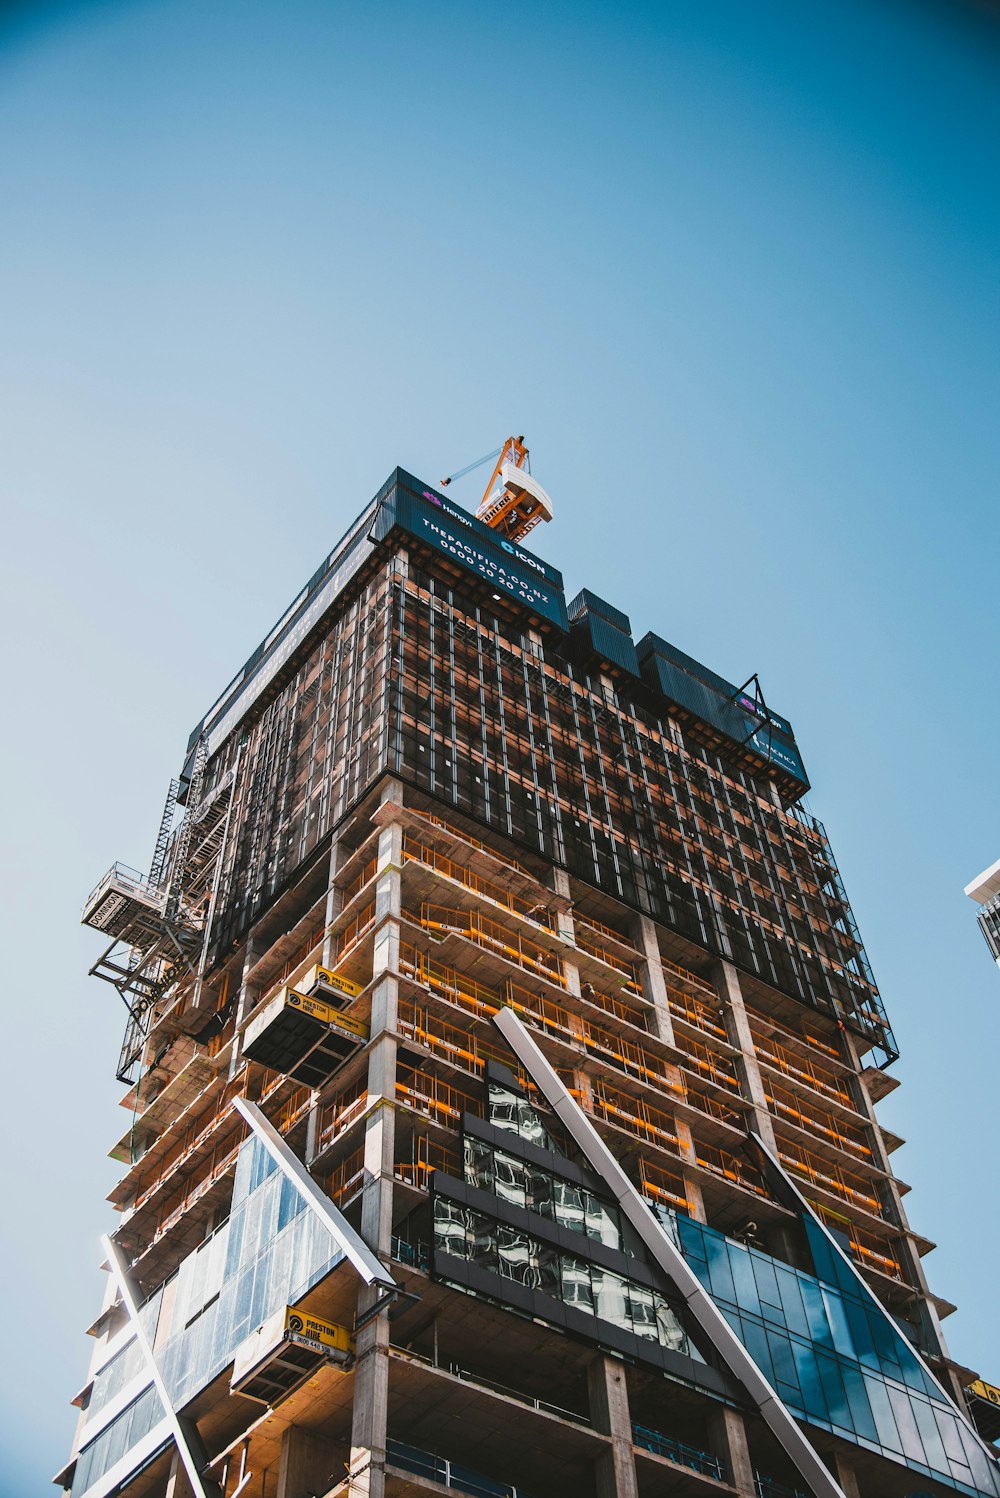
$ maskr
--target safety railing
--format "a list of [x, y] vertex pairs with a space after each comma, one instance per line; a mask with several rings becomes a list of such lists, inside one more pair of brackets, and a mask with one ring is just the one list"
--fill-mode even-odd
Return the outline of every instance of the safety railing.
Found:
[[481, 1097], [458, 1088], [439, 1079], [420, 1072], [406, 1064], [399, 1064], [397, 1068], [395, 1090], [397, 1099], [416, 1111], [451, 1128], [456, 1128], [465, 1110], [482, 1116], [483, 1106]]
[[165, 1204], [156, 1222], [156, 1226], [149, 1239], [150, 1248], [160, 1241], [182, 1218], [191, 1208], [234, 1168], [239, 1148], [250, 1127], [241, 1121], [233, 1137], [221, 1142], [201, 1171], [184, 1178], [183, 1194]]
[[393, 1172], [396, 1179], [419, 1190], [427, 1190], [431, 1173], [437, 1170], [449, 1175], [461, 1178], [463, 1174], [463, 1163], [459, 1150], [442, 1141], [423, 1134], [414, 1134], [411, 1140], [408, 1157], [394, 1162]]
[[364, 1112], [368, 1101], [367, 1085], [365, 1080], [361, 1080], [325, 1103], [320, 1113], [317, 1134], [317, 1148], [322, 1149], [328, 1146]]
[[739, 1094], [742, 1089], [734, 1061], [727, 1056], [712, 1052], [709, 1048], [687, 1037], [675, 1034], [674, 1041], [678, 1049], [682, 1051], [685, 1059], [681, 1064], [696, 1069], [701, 1076], [730, 1091]]
[[725, 1480], [725, 1469], [721, 1461], [708, 1452], [644, 1426], [633, 1423], [632, 1432], [634, 1445], [664, 1457], [678, 1464], [683, 1465], [697, 1472], [714, 1478], [721, 1482]]
[[675, 1152], [680, 1146], [674, 1122], [670, 1115], [640, 1099], [629, 1096], [612, 1087], [600, 1078], [595, 1078], [592, 1091], [592, 1110], [595, 1116], [624, 1129], [637, 1138], [646, 1139]]
[[337, 934], [333, 942], [333, 961], [338, 961], [353, 947], [359, 942], [375, 922], [375, 905], [374, 900], [355, 916], [345, 929]]
[[640, 1181], [640, 1189], [643, 1195], [657, 1202], [661, 1202], [688, 1213], [689, 1207], [685, 1184], [681, 1176], [665, 1169], [659, 1165], [647, 1160], [640, 1154], [638, 1158]]
[[686, 1090], [686, 1101], [707, 1116], [741, 1129], [745, 1128], [745, 1107], [735, 1107], [728, 1103], [705, 1092], [693, 1083], [688, 1083]]
[[637, 1043], [606, 1030], [585, 1019], [582, 1023], [584, 1044], [589, 1052], [624, 1073], [674, 1095], [682, 1101], [687, 1094], [683, 1080], [670, 1074], [668, 1063], [649, 1053]]
[[626, 987], [641, 997], [642, 989], [639, 973], [635, 965], [619, 955], [603, 943], [596, 931], [592, 933], [590, 927], [585, 923], [577, 922], [574, 931], [574, 943], [580, 949], [604, 963], [620, 974], [624, 980]]
[[403, 860], [415, 861], [460, 883], [474, 893], [542, 926], [552, 930], [552, 916], [546, 904], [530, 900], [505, 889], [500, 885], [477, 874], [421, 841], [411, 833], [405, 832], [403, 838]]
[[805, 1057], [790, 1051], [770, 1036], [761, 1033], [751, 1024], [754, 1048], [759, 1058], [793, 1080], [800, 1082], [857, 1112], [856, 1105], [849, 1092], [841, 1084], [833, 1071]]
[[723, 1149], [699, 1141], [695, 1147], [695, 1156], [697, 1164], [713, 1173], [762, 1197], [766, 1197], [767, 1193], [762, 1179], [749, 1163], [741, 1157]]
[[278, 1132], [284, 1134], [308, 1112], [313, 1097], [310, 1087], [300, 1086], [285, 1100], [271, 1117], [271, 1121]]
[[493, 1045], [473, 1033], [451, 1024], [405, 998], [400, 998], [398, 1008], [398, 1025], [400, 1033], [427, 1047], [462, 1069], [482, 1073], [487, 1061], [493, 1060], [509, 1066], [509, 1054], [499, 1045]]
[[487, 853], [492, 858], [518, 872], [533, 878], [530, 872], [512, 858], [497, 851], [495, 847], [486, 845], [474, 836], [437, 815], [422, 811], [414, 807], [407, 807], [408, 813], [442, 829], [473, 847]]
[[164, 1187], [176, 1173], [204, 1148], [219, 1128], [232, 1118], [231, 1102], [236, 1096], [247, 1096], [249, 1081], [248, 1073], [244, 1072], [224, 1089], [214, 1103], [189, 1126], [156, 1163], [154, 1170], [131, 1204], [133, 1212], [142, 1207], [153, 1195]]
[[764, 1016], [747, 1005], [749, 1023], [755, 1038], [759, 1033], [772, 1044], [778, 1043], [771, 1032], [775, 1030], [785, 1034], [791, 1040], [823, 1053], [838, 1063], [843, 1063], [843, 1058], [835, 1046], [815, 1035], [804, 1030], [800, 1033], [793, 1031], [771, 1016]]
[[778, 1145], [779, 1158], [794, 1173], [811, 1181], [814, 1186], [826, 1189], [876, 1215], [885, 1215], [883, 1206], [870, 1184], [829, 1162], [815, 1157], [802, 1147], [781, 1140]]
[[473, 942], [485, 950], [494, 952], [524, 969], [539, 975], [565, 989], [566, 982], [559, 959], [555, 954], [474, 911], [464, 911], [423, 903], [416, 919], [424, 929], [441, 936], [455, 934]]
[[531, 1498], [524, 1488], [491, 1479], [451, 1460], [388, 1437], [386, 1441], [386, 1460], [388, 1465], [469, 1495], [473, 1498]]
[[858, 1130], [852, 1130], [833, 1115], [815, 1107], [805, 1108], [800, 1098], [765, 1076], [762, 1080], [764, 1092], [771, 1112], [798, 1127], [812, 1133], [822, 1135], [838, 1147], [869, 1160], [873, 1157], [872, 1149]]
[[706, 1034], [728, 1042], [727, 1033], [719, 1018], [718, 1011], [710, 1008], [708, 1004], [674, 987], [668, 981], [667, 986], [667, 996], [668, 1006], [673, 1016], [702, 1031]]
[[355, 1196], [364, 1184], [364, 1146], [362, 1145], [334, 1167], [325, 1184], [327, 1193], [335, 1203], [342, 1206]]
[[584, 916], [574, 913], [574, 924], [577, 929], [582, 925], [592, 929], [597, 933], [627, 946], [635, 947], [635, 943], [630, 936], [590, 915]]
[[344, 887], [342, 901], [342, 906], [346, 907], [373, 877], [377, 868], [377, 856], [373, 856], [349, 884]]

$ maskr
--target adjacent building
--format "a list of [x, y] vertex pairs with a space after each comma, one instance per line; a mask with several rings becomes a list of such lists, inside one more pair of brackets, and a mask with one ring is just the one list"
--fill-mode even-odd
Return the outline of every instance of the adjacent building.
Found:
[[979, 905], [978, 922], [991, 954], [996, 962], [1000, 965], [1000, 859], [965, 887], [965, 894]]
[[595, 1498], [900, 1498], [952, 1494], [1000, 1498], [996, 1456], [970, 1419], [969, 1371], [949, 1359], [940, 1321], [954, 1308], [929, 1290], [921, 1262], [932, 1245], [909, 1225], [893, 1157], [902, 1141], [877, 1121], [897, 1049], [824, 827], [801, 806], [809, 783], [791, 723], [767, 705], [757, 677], [736, 686], [651, 632], [636, 642], [628, 616], [590, 590], [567, 602], [558, 570], [398, 468], [192, 732], [147, 874], [114, 865], [87, 900], [83, 918], [105, 941], [94, 968], [124, 999], [128, 1020], [116, 1072], [124, 1091], [115, 1228], [105, 1242], [107, 1280], [71, 1458], [55, 1480], [77, 1498], [488, 1495]]

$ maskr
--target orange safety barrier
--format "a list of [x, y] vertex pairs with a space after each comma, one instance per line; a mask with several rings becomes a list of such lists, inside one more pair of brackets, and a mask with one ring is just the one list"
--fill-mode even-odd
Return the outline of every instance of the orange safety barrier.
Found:
[[357, 943], [373, 925], [375, 920], [375, 905], [374, 900], [353, 918], [348, 926], [333, 941], [333, 962], [339, 961], [347, 951]]
[[760, 1058], [793, 1079], [802, 1082], [816, 1090], [857, 1111], [856, 1104], [848, 1092], [839, 1085], [835, 1074], [804, 1057], [792, 1054], [770, 1037], [760, 1035], [751, 1027], [755, 1051]]
[[762, 1179], [756, 1171], [742, 1158], [727, 1151], [704, 1143], [697, 1143], [695, 1155], [698, 1164], [708, 1170], [763, 1197], [767, 1195]]
[[646, 1160], [643, 1156], [639, 1155], [638, 1160], [640, 1179], [640, 1188], [643, 1194], [657, 1201], [664, 1202], [685, 1212], [689, 1211], [685, 1184], [682, 1177]]
[[397, 1099], [408, 1106], [449, 1127], [456, 1127], [464, 1110], [482, 1117], [483, 1107], [481, 1098], [406, 1065], [398, 1065], [395, 1088]]
[[686, 993], [671, 986], [668, 981], [667, 986], [667, 999], [671, 1014], [706, 1033], [728, 1042], [727, 1032], [719, 1020], [717, 1012], [713, 1012], [708, 1005]]
[[317, 1144], [319, 1148], [324, 1148], [330, 1143], [364, 1112], [368, 1100], [367, 1083], [364, 1079], [329, 1100], [322, 1108], [318, 1122]]
[[444, 874], [480, 895], [516, 914], [526, 917], [547, 928], [552, 930], [552, 917], [545, 906], [512, 893], [501, 886], [474, 873], [464, 866], [455, 862], [433, 848], [418, 841], [412, 834], [405, 832], [403, 838], [403, 857]]
[[[790, 1029], [769, 1015], [765, 1016], [747, 1005], [748, 1019], [755, 1036], [759, 1033], [763, 1033], [771, 1044], [778, 1044], [770, 1035], [770, 1030], [775, 1028], [787, 1035], [791, 1039], [800, 1043], [805, 1043], [811, 1047], [826, 1054], [835, 1061], [842, 1063], [844, 1059], [836, 1047], [805, 1031], [800, 1034]], [[768, 1029], [762, 1031], [761, 1021], [765, 1023]]]
[[603, 935], [618, 941], [625, 945], [634, 947], [635, 943], [630, 936], [605, 923], [590, 915], [585, 916], [574, 914], [574, 923], [578, 927], [581, 923]]
[[620, 1092], [602, 1079], [595, 1079], [593, 1086], [593, 1102], [591, 1111], [598, 1117], [625, 1129], [636, 1137], [645, 1138], [672, 1150], [679, 1148], [673, 1117], [641, 1100]]
[[493, 951], [526, 970], [532, 970], [564, 989], [566, 985], [560, 961], [556, 955], [481, 915], [478, 911], [464, 911], [423, 903], [418, 918], [419, 924], [428, 931], [459, 935], [487, 950]]
[[249, 1126], [236, 1114], [237, 1127], [219, 1143], [203, 1166], [184, 1176], [182, 1189], [179, 1195], [173, 1196], [161, 1209], [156, 1228], [150, 1240], [150, 1246], [172, 1228], [199, 1198], [203, 1195], [234, 1166], [239, 1147], [249, 1131]]
[[901, 1266], [896, 1256], [890, 1251], [890, 1245], [857, 1227], [851, 1220], [814, 1201], [812, 1206], [828, 1225], [849, 1237], [852, 1253], [861, 1263], [893, 1278], [905, 1283]]
[[249, 1075], [245, 1072], [225, 1087], [208, 1109], [199, 1113], [158, 1160], [133, 1201], [132, 1206], [137, 1209], [165, 1184], [174, 1173], [205, 1145], [221, 1124], [232, 1117], [231, 1102], [234, 1097], [247, 1095]]
[[640, 977], [634, 964], [616, 954], [596, 939], [597, 932], [592, 938], [588, 933], [587, 924], [578, 922], [574, 929], [574, 942], [577, 947], [600, 960], [623, 976], [627, 987], [641, 997], [642, 991]]
[[311, 1104], [312, 1090], [306, 1086], [299, 1086], [285, 1101], [270, 1120], [281, 1134], [287, 1132], [308, 1110]]
[[400, 1032], [441, 1055], [463, 1069], [479, 1073], [483, 1072], [487, 1059], [509, 1066], [510, 1062], [509, 1052], [482, 1039], [476, 1035], [451, 1024], [405, 998], [401, 998], [398, 1007], [398, 1024]]
[[868, 1183], [829, 1162], [818, 1160], [801, 1147], [781, 1140], [778, 1145], [779, 1158], [792, 1171], [810, 1180], [817, 1185], [858, 1204], [876, 1215], [884, 1215], [883, 1206]]
[[717, 1084], [735, 1093], [741, 1093], [741, 1085], [735, 1064], [730, 1057], [717, 1054], [688, 1037], [675, 1035], [675, 1044], [683, 1053], [686, 1059], [683, 1064], [689, 1064]]
[[409, 1159], [395, 1162], [393, 1168], [396, 1178], [420, 1190], [427, 1190], [430, 1174], [437, 1169], [447, 1174], [462, 1178], [463, 1170], [460, 1153], [443, 1142], [421, 1135], [414, 1135]]
[[344, 888], [342, 905], [346, 907], [351, 901], [371, 879], [374, 875], [377, 867], [377, 856], [373, 856], [351, 882]]
[[817, 1108], [812, 1108], [808, 1113], [802, 1109], [801, 1099], [764, 1076], [763, 1087], [771, 1112], [808, 1131], [818, 1131], [839, 1147], [871, 1160], [873, 1152], [858, 1130], [852, 1131], [835, 1117]]
[[530, 872], [512, 858], [498, 852], [494, 847], [486, 845], [469, 833], [457, 827], [439, 816], [419, 810], [414, 807], [407, 807], [407, 812], [443, 829], [474, 847], [488, 854], [497, 861], [519, 872], [533, 878]]
[[[629, 1074], [683, 1098], [685, 1091], [684, 1083], [671, 1078], [666, 1069], [670, 1064], [648, 1054], [642, 1047], [584, 1019], [576, 1019], [565, 1008], [510, 981], [505, 983], [502, 996], [484, 988], [452, 970], [432, 963], [408, 943], [401, 943], [400, 964], [402, 971], [448, 999], [484, 1017], [491, 1017], [504, 1004], [511, 1006], [530, 1026], [556, 1033]], [[435, 1047], [431, 1039], [424, 1042], [446, 1053], [451, 1049], [458, 1064], [481, 1070], [482, 1066], [474, 1057], [487, 1054], [467, 1032], [449, 1027], [453, 1033], [446, 1039], [441, 1030], [441, 1043]], [[493, 1058], [509, 1064], [509, 1055], [498, 1050]], [[412, 1014], [401, 1006], [400, 1014]]]
[[326, 1192], [334, 1202], [342, 1206], [362, 1188], [364, 1180], [364, 1146], [362, 1145], [333, 1169], [325, 1184]]

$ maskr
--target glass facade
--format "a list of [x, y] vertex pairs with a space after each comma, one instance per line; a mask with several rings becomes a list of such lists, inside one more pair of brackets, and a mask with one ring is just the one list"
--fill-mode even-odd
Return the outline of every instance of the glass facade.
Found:
[[799, 1417], [913, 1469], [964, 1494], [997, 1498], [1000, 1488], [997, 1470], [971, 1431], [882, 1310], [835, 1252], [820, 1229], [806, 1217], [805, 1226], [817, 1274], [806, 1274], [691, 1219], [659, 1209], [658, 1216], [668, 1225], [684, 1256], [787, 1407]]
[[[293, 1304], [341, 1261], [342, 1252], [330, 1233], [254, 1136], [240, 1146], [231, 1216], [205, 1243], [183, 1260], [176, 1274], [144, 1303], [140, 1314], [174, 1407], [180, 1409], [231, 1362], [238, 1345], [282, 1305]], [[74, 1496], [83, 1492], [152, 1427], [137, 1417], [111, 1442], [106, 1438], [126, 1417], [122, 1415], [81, 1452], [73, 1485]], [[120, 1376], [113, 1370], [121, 1358], [134, 1363], [138, 1344], [132, 1342], [95, 1380], [95, 1395], [103, 1378], [112, 1386]], [[101, 1405], [112, 1396], [102, 1388]]]
[[162, 1405], [155, 1388], [150, 1386], [133, 1401], [91, 1442], [82, 1449], [76, 1462], [71, 1491], [74, 1498], [83, 1493], [109, 1471], [134, 1447], [147, 1436], [164, 1417]]
[[514, 1157], [480, 1140], [467, 1135], [464, 1140], [464, 1173], [466, 1182], [496, 1195], [499, 1200], [545, 1217], [572, 1231], [583, 1234], [617, 1250], [623, 1249], [620, 1215], [616, 1209], [606, 1204], [585, 1187], [563, 1179], [552, 1172]]
[[[522, 1230], [440, 1196], [434, 1202], [434, 1247], [453, 1257], [470, 1261], [477, 1267], [561, 1301], [607, 1324], [700, 1362], [704, 1360], [686, 1334], [675, 1311], [662, 1295], [598, 1264], [560, 1252]], [[594, 1338], [600, 1340], [600, 1329], [595, 1324]]]

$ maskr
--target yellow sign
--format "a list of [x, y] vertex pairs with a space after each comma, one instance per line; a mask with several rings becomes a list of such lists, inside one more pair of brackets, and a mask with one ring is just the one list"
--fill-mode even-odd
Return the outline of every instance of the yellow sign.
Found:
[[311, 998], [297, 991], [289, 989], [287, 993], [286, 1002], [288, 1006], [297, 1010], [324, 1023], [329, 1023], [333, 1018], [338, 1017], [338, 1012], [335, 1007], [323, 1001]]
[[1000, 1407], [1000, 1389], [978, 1378], [968, 1386], [969, 1392]]
[[293, 990], [288, 990], [286, 1000], [287, 1005], [321, 1022], [366, 1040], [369, 1034], [369, 1027], [365, 1022], [343, 1013], [332, 1005], [305, 995]]
[[296, 1337], [301, 1337], [343, 1354], [351, 1353], [352, 1348], [352, 1339], [347, 1328], [324, 1320], [289, 1306], [286, 1312], [285, 1331]]
[[310, 988], [320, 983], [341, 993], [352, 998], [357, 997], [362, 991], [362, 985], [323, 967], [316, 967], [311, 975], [312, 981], [309, 985]]

